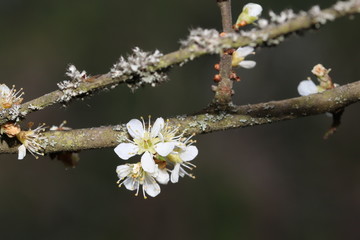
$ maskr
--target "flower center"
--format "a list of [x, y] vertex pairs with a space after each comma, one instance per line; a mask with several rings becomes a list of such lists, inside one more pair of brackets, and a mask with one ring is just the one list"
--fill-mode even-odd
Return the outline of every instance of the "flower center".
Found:
[[146, 132], [143, 137], [138, 139], [134, 139], [134, 142], [138, 145], [139, 149], [138, 154], [141, 154], [147, 151], [153, 154], [157, 153], [156, 152], [155, 148], [154, 148], [157, 143], [161, 141], [160, 140], [159, 138], [152, 138], [148, 132]]

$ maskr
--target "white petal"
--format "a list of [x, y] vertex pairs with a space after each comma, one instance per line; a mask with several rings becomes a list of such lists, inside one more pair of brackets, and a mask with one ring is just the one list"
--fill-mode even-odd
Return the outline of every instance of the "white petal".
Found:
[[239, 66], [244, 68], [249, 69], [254, 68], [256, 66], [256, 62], [255, 61], [247, 60], [243, 60], [245, 61], [241, 61], [239, 64]]
[[144, 128], [143, 124], [140, 120], [136, 119], [133, 119], [129, 121], [126, 126], [129, 133], [133, 138], [142, 138], [144, 134]]
[[162, 184], [167, 184], [169, 180], [169, 176], [168, 172], [164, 169], [160, 170], [159, 168], [156, 178], [157, 181]]
[[18, 160], [22, 160], [26, 155], [26, 148], [24, 144], [22, 144], [18, 149]]
[[143, 187], [146, 193], [152, 197], [153, 197], [157, 196], [160, 192], [161, 191], [160, 187], [155, 181], [152, 177], [148, 176], [145, 176], [145, 179]]
[[250, 54], [254, 51], [254, 48], [249, 46], [245, 46], [247, 47], [239, 47], [236, 51], [236, 53], [238, 57], [245, 57]]
[[170, 154], [173, 150], [176, 145], [176, 143], [174, 142], [161, 142], [157, 144], [154, 147], [157, 153], [162, 156], [166, 156]]
[[130, 143], [120, 143], [114, 150], [115, 152], [121, 159], [126, 160], [133, 156], [137, 153], [139, 149], [137, 145]]
[[164, 128], [164, 119], [162, 118], [157, 118], [151, 130], [151, 137], [153, 137], [153, 138], [157, 136], [158, 136], [159, 132]]
[[298, 92], [301, 96], [306, 96], [312, 94], [314, 94], [318, 92], [317, 86], [315, 85], [313, 81], [309, 80], [304, 80], [302, 81], [301, 81], [297, 88]]
[[130, 177], [128, 177], [128, 178], [124, 180], [123, 184], [128, 190], [132, 191], [138, 188], [139, 188], [139, 182], [134, 179]]
[[121, 165], [117, 166], [116, 170], [116, 174], [117, 173], [120, 180], [124, 178], [129, 175], [131, 171], [131, 167], [129, 165], [125, 164], [123, 165]]
[[171, 181], [172, 183], [176, 183], [178, 182], [179, 176], [180, 164], [178, 163], [176, 164], [175, 164], [174, 168], [171, 173]]
[[193, 146], [188, 146], [185, 151], [180, 152], [179, 157], [180, 155], [180, 158], [184, 161], [190, 161], [194, 159], [198, 154], [198, 150], [197, 147]]
[[4, 84], [0, 84], [0, 95], [9, 95], [10, 91], [10, 89]]
[[146, 152], [142, 155], [141, 159], [141, 163], [143, 170], [149, 173], [154, 173], [156, 169], [156, 165], [153, 159], [153, 155], [149, 152]]
[[260, 15], [263, 9], [262, 9], [261, 5], [253, 3], [250, 3], [246, 4], [243, 8], [243, 12], [246, 8], [248, 11], [248, 13], [250, 16], [257, 17]]

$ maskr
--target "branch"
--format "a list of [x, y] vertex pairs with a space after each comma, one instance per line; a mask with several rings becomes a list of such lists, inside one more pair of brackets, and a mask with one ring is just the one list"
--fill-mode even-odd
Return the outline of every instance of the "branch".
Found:
[[[232, 56], [228, 54], [222, 54], [220, 58], [220, 70], [219, 74], [221, 79], [218, 85], [215, 89], [215, 95], [213, 100], [213, 104], [220, 107], [222, 106], [226, 110], [228, 106], [232, 101], [231, 97], [233, 94], [233, 83], [229, 76], [231, 72], [232, 68], [231, 61], [232, 63]], [[231, 0], [222, 0], [217, 2], [221, 12], [223, 31], [225, 33], [233, 33], [232, 25], [231, 4]]]
[[[184, 42], [184, 47], [178, 50], [160, 57], [158, 63], [150, 66], [146, 69], [150, 72], [162, 71], [174, 65], [183, 63], [206, 54], [220, 53], [223, 49], [230, 48], [236, 48], [248, 45], [256, 46], [257, 45], [267, 45], [279, 42], [279, 39], [297, 31], [309, 29], [312, 27], [319, 27], [320, 25], [344, 16], [355, 14], [360, 12], [360, 0], [352, 0], [344, 2], [339, 2], [329, 8], [322, 10], [314, 8], [307, 12], [303, 12], [297, 15], [292, 15], [290, 19], [282, 23], [277, 24], [273, 23], [262, 29], [258, 30], [255, 29], [249, 32], [242, 32], [239, 34], [230, 34], [221, 38], [216, 30], [197, 30], [200, 36], [189, 36], [189, 40]], [[81, 98], [98, 90], [106, 88], [112, 88], [122, 83], [135, 84], [143, 80], [134, 78], [132, 75], [125, 75], [114, 77], [110, 72], [102, 75], [98, 75], [88, 79], [86, 82], [82, 82], [74, 89], [70, 99]], [[56, 103], [63, 102], [63, 97], [67, 94], [63, 91], [57, 90], [23, 104], [17, 109], [11, 109], [0, 112], [0, 125], [9, 120], [13, 120], [18, 117], [23, 118], [28, 114], [45, 108]], [[197, 39], [197, 41], [188, 41], [192, 39]]]
[[[169, 119], [169, 124], [176, 126], [180, 126], [179, 131], [186, 130], [186, 135], [195, 134], [195, 135], [214, 132], [218, 131], [266, 124], [329, 112], [334, 112], [356, 102], [360, 101], [360, 80], [340, 87], [317, 94], [278, 101], [248, 105], [239, 106], [235, 108], [234, 112], [228, 113], [201, 113], [189, 116], [180, 116]], [[48, 140], [48, 144], [45, 150], [46, 153], [65, 151], [77, 151], [87, 149], [91, 149], [113, 147], [125, 140], [128, 135], [125, 125], [112, 126], [64, 131], [48, 131], [43, 134]], [[4, 140], [0, 146], [0, 153], [17, 153], [17, 146], [9, 147]]]

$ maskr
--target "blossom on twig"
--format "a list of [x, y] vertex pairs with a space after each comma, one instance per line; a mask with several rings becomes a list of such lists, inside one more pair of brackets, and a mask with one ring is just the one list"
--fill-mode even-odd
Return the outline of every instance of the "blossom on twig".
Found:
[[245, 46], [247, 47], [240, 47], [235, 51], [232, 54], [232, 66], [234, 67], [239, 66], [248, 69], [252, 68], [256, 66], [256, 62], [254, 61], [248, 60], [244, 60], [245, 58], [246, 57], [251, 54], [254, 54], [254, 48], [249, 46]]

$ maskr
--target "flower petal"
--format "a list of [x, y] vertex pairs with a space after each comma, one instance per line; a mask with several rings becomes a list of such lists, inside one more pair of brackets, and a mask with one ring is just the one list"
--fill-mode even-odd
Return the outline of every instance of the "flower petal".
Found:
[[190, 146], [186, 147], [185, 151], [183, 151], [179, 153], [180, 157], [183, 161], [190, 161], [194, 159], [198, 154], [198, 150], [196, 146]]
[[149, 152], [146, 151], [142, 156], [141, 159], [141, 165], [144, 171], [148, 172], [149, 173], [154, 173], [156, 169], [156, 165], [154, 160], [153, 159], [153, 155]]
[[237, 56], [241, 57], [245, 57], [250, 54], [254, 51], [254, 48], [249, 46], [245, 46], [247, 47], [239, 47], [236, 51]]
[[169, 180], [169, 176], [168, 172], [164, 169], [159, 169], [157, 173], [156, 179], [159, 183], [163, 184], [167, 184]]
[[144, 128], [143, 124], [140, 120], [136, 119], [133, 119], [129, 121], [126, 126], [129, 133], [133, 138], [139, 138], [143, 137], [145, 131]]
[[161, 118], [157, 118], [151, 130], [151, 137], [153, 137], [153, 138], [157, 136], [162, 129], [163, 129], [165, 124], [164, 123], [164, 119], [160, 117]]
[[4, 95], [2, 96], [6, 95], [5, 96], [10, 94], [10, 89], [4, 84], [0, 84], [0, 95]]
[[170, 154], [173, 150], [176, 145], [176, 143], [174, 142], [161, 142], [157, 144], [154, 147], [157, 153], [162, 156], [166, 156]]
[[18, 160], [22, 160], [26, 155], [26, 148], [24, 144], [23, 144], [19, 147], [18, 148]]
[[151, 176], [145, 176], [143, 187], [146, 193], [152, 197], [153, 197], [157, 196], [160, 192], [161, 191], [160, 187], [156, 182]]
[[245, 61], [241, 61], [239, 64], [239, 66], [244, 68], [249, 69], [254, 68], [256, 66], [256, 62], [255, 61], [247, 60], [243, 60]]
[[120, 143], [114, 150], [115, 152], [121, 159], [126, 160], [135, 155], [136, 155], [139, 149], [137, 145], [130, 143]]
[[301, 81], [297, 88], [298, 92], [301, 96], [306, 96], [312, 94], [318, 93], [318, 89], [317, 87], [312, 80], [304, 80], [302, 81]]
[[130, 177], [129, 177], [125, 179], [123, 183], [123, 184], [128, 190], [132, 191], [139, 188], [139, 182], [136, 180]]
[[262, 13], [262, 9], [263, 10], [261, 5], [253, 3], [249, 3], [247, 4], [243, 7], [243, 11], [247, 10], [247, 11], [249, 15], [249, 16], [253, 17], [257, 17]]
[[123, 164], [125, 165], [121, 165], [117, 166], [116, 170], [116, 174], [117, 173], [120, 180], [124, 178], [129, 175], [131, 171], [131, 167], [127, 164]]
[[179, 176], [180, 164], [178, 163], [176, 164], [175, 164], [174, 168], [171, 172], [171, 182], [173, 183], [177, 183], [179, 178]]

